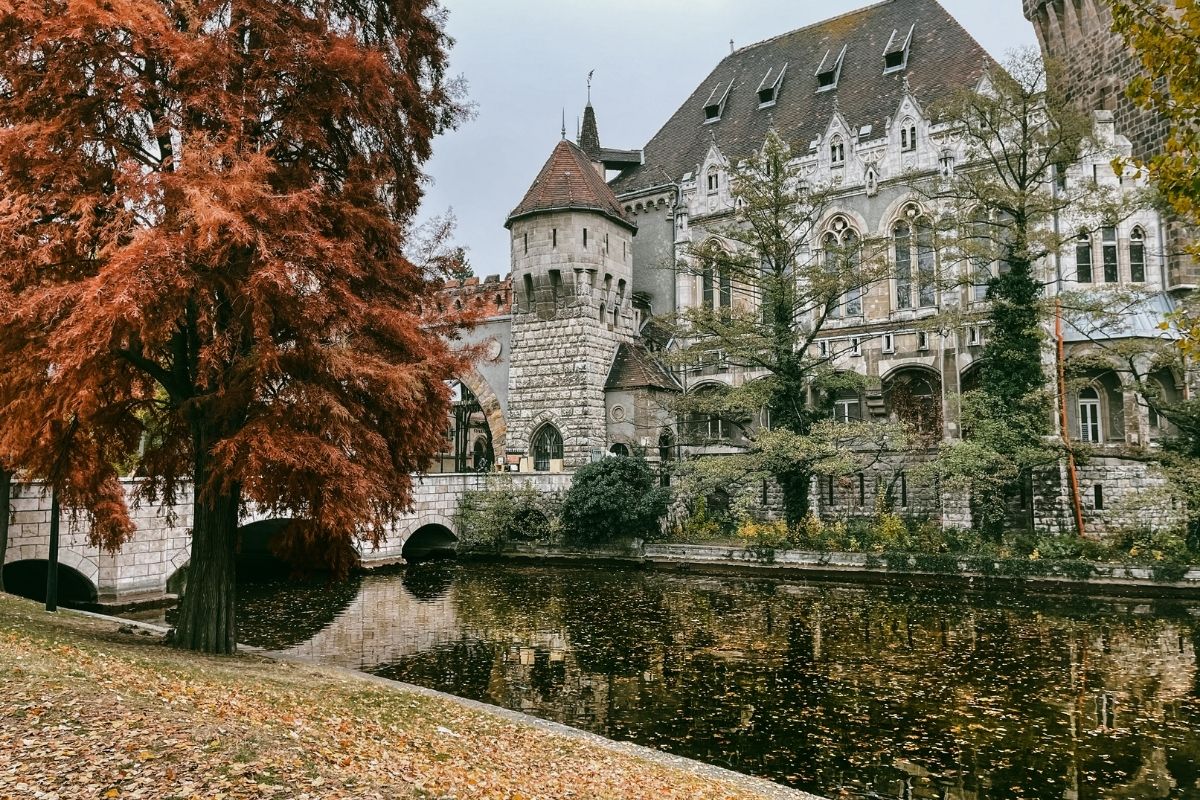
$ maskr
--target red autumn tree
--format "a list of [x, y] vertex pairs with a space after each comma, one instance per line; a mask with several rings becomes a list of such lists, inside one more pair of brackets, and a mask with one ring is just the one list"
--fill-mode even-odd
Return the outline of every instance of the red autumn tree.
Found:
[[247, 501], [309, 522], [291, 528], [291, 546], [342, 564], [355, 536], [378, 543], [389, 521], [411, 502], [411, 474], [425, 469], [441, 444], [448, 399], [445, 383], [470, 356], [451, 341], [464, 320], [434, 313], [439, 281], [457, 266], [443, 236], [419, 254], [410, 253], [406, 233], [422, 193], [423, 169], [434, 135], [454, 125], [463, 111], [458, 84], [447, 76], [444, 12], [430, 0], [0, 0], [0, 408], [5, 409], [0, 445], [24, 471], [52, 479], [66, 502], [87, 508], [97, 542], [117, 548], [132, 531], [115, 465], [140, 448], [147, 492], [163, 494], [195, 486], [191, 565], [176, 631], [179, 646], [214, 653], [235, 649], [234, 561], [239, 510]]

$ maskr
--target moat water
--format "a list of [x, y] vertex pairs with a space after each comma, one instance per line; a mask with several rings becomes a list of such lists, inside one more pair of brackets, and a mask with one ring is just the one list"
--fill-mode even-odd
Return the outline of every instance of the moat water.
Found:
[[831, 798], [1036, 798], [1048, 800], [1200, 798], [1200, 603], [979, 594], [725, 577], [701, 577], [632, 569], [550, 568], [492, 564], [433, 564], [355, 578], [344, 584], [278, 582], [243, 587], [239, 612], [243, 641], [453, 693], [778, 781]]

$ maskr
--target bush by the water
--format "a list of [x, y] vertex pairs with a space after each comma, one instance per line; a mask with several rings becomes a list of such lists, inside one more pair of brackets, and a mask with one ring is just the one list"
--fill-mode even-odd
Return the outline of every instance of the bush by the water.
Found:
[[512, 541], [532, 541], [551, 544], [561, 532], [560, 511], [560, 499], [556, 496], [543, 494], [527, 483], [520, 483], [507, 474], [489, 477], [487, 488], [465, 493], [459, 507], [456, 522], [461, 533], [460, 546], [465, 549], [501, 549]]
[[660, 532], [660, 520], [666, 515], [670, 491], [660, 486], [656, 475], [643, 458], [614, 456], [587, 465], [576, 471], [572, 484], [563, 501], [561, 516], [564, 532], [568, 539], [579, 543], [592, 544], [635, 538], [649, 540], [657, 538]]

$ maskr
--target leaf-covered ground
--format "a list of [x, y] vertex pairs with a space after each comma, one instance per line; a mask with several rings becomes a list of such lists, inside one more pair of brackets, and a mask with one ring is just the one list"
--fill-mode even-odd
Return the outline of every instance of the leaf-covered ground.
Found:
[[372, 684], [348, 673], [245, 655], [222, 659], [193, 656], [165, 647], [155, 637], [122, 631], [112, 622], [69, 614], [47, 615], [32, 603], [0, 594], [0, 800], [111, 798], [298, 798], [529, 798], [757, 798], [751, 789], [702, 777], [433, 698]]

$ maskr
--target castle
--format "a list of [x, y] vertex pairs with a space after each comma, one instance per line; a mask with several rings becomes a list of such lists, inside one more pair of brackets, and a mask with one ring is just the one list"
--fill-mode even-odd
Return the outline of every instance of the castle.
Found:
[[[673, 395], [757, 379], [753, 372], [716, 362], [681, 371], [665, 368], [658, 354], [672, 346], [653, 319], [701, 304], [719, 307], [739, 302], [737, 287], [670, 267], [733, 215], [729, 168], [761, 148], [769, 129], [781, 134], [811, 179], [836, 188], [837, 206], [824, 218], [812, 250], [827, 238], [870, 237], [890, 242], [890, 257], [910, 269], [870, 286], [824, 329], [816, 346], [837, 353], [836, 367], [863, 375], [867, 390], [835, 398], [834, 413], [843, 419], [903, 419], [896, 394], [925, 405], [944, 442], [963, 436], [957, 397], [974, 385], [988, 330], [980, 324], [932, 331], [926, 322], [947, 308], [982, 307], [985, 287], [967, 280], [950, 287], [922, 276], [964, 271], [921, 243], [929, 202], [913, 194], [913, 180], [967, 163], [960, 141], [927, 111], [957, 91], [979, 87], [990, 57], [936, 0], [889, 0], [734, 51], [719, 63], [641, 151], [602, 147], [596, 110], [588, 102], [577, 142], [563, 137], [505, 223], [511, 234], [511, 274], [454, 285], [454, 302], [484, 304], [489, 317], [473, 334], [491, 356], [455, 385], [455, 415], [439, 470], [568, 471], [610, 453], [644, 452], [652, 462], [738, 450], [749, 431], [718, 419], [679, 421], [670, 410]], [[1104, 0], [1024, 0], [1046, 55], [1067, 62], [1068, 95], [1093, 118], [1101, 150], [1066, 168], [1059, 181], [1090, 181], [1132, 194], [1142, 184], [1112, 171], [1114, 157], [1154, 153], [1164, 139], [1163, 121], [1129, 104], [1119, 89], [1138, 66], [1111, 28]], [[1186, 230], [1140, 208], [1081, 238], [1041, 266], [1050, 292], [1128, 287], [1150, 298], [1118, 325], [1100, 332], [1069, 329], [1067, 359], [1098, 356], [1096, 341], [1157, 337], [1157, 323], [1196, 282], [1196, 267], [1179, 254]], [[1071, 391], [1067, 404], [1072, 435], [1097, 449], [1079, 476], [1089, 529], [1102, 529], [1127, 517], [1138, 493], [1163, 482], [1128, 451], [1154, 446], [1166, 426], [1140, 398], [1119, 363], [1093, 365], [1087, 385]], [[1066, 528], [1070, 516], [1064, 467], [1022, 488], [1019, 513], [1032, 525]], [[813, 487], [820, 513], [850, 515], [871, 512], [874, 477], [861, 475]], [[969, 504], [932, 484], [903, 488], [905, 511], [968, 526]], [[1150, 376], [1167, 400], [1187, 396], [1185, 376], [1163, 368]], [[1160, 502], [1157, 515], [1141, 521], [1168, 520], [1172, 512]]]

